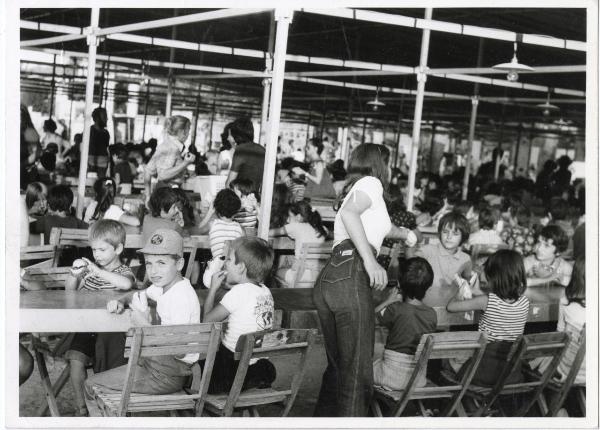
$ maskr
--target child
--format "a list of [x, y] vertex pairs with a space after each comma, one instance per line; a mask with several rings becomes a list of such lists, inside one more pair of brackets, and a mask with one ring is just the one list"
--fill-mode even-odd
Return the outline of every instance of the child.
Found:
[[114, 165], [114, 176], [116, 185], [122, 194], [131, 194], [132, 192], [133, 181], [135, 176], [132, 171], [131, 166], [128, 160], [128, 154], [124, 146], [122, 145], [114, 145], [115, 147], [111, 152]]
[[[415, 366], [414, 356], [417, 347], [423, 334], [435, 332], [437, 325], [437, 315], [434, 309], [423, 304], [422, 301], [428, 288], [432, 285], [434, 277], [433, 269], [425, 259], [418, 257], [407, 259], [404, 271], [401, 275], [400, 284], [401, 296], [394, 287], [387, 299], [375, 308], [378, 323], [388, 328], [389, 332], [382, 358], [373, 362], [374, 384], [379, 385], [389, 390], [403, 390], [411, 377]], [[423, 372], [417, 386], [424, 386], [426, 382], [425, 372]]]
[[259, 209], [259, 205], [255, 193], [255, 188], [252, 180], [242, 178], [233, 180], [230, 184], [230, 188], [234, 190], [234, 191], [241, 201], [241, 210], [233, 216], [233, 220], [238, 222], [243, 228], [256, 228], [258, 220], [257, 216]]
[[27, 185], [25, 196], [25, 201], [29, 216], [40, 216], [44, 215], [47, 211], [47, 187], [43, 183], [39, 182], [34, 182]]
[[116, 193], [116, 185], [114, 180], [110, 178], [100, 178], [95, 182], [94, 187], [96, 195], [96, 201], [91, 202], [86, 209], [84, 216], [84, 222], [91, 223], [101, 219], [109, 219], [121, 222], [123, 224], [133, 226], [139, 226], [140, 224], [138, 217], [125, 213], [121, 208], [114, 204], [114, 200]]
[[322, 198], [335, 198], [336, 194], [331, 177], [322, 158], [322, 154], [324, 146], [320, 138], [310, 138], [306, 147], [306, 157], [310, 167], [310, 172], [307, 172], [300, 168], [295, 169], [299, 174], [303, 174], [307, 180], [304, 196], [309, 199], [317, 197]]
[[[571, 336], [569, 344], [557, 367], [559, 379], [563, 383], [570, 371], [574, 360], [580, 346], [580, 337], [586, 322], [585, 271], [585, 259], [580, 259], [575, 262], [573, 269], [573, 275], [565, 290], [565, 296], [560, 300], [557, 331], [562, 332], [568, 332]], [[530, 366], [542, 373], [550, 363], [551, 358], [546, 357], [541, 360], [530, 362]], [[573, 383], [586, 385], [586, 374], [585, 357]]]
[[[441, 218], [438, 227], [439, 243], [425, 245], [416, 251], [415, 255], [425, 258], [432, 266], [434, 273], [434, 280], [425, 297], [423, 303], [428, 306], [443, 306], [447, 304], [450, 298], [455, 295], [457, 286], [455, 285], [454, 278], [457, 273], [467, 279], [471, 279], [471, 258], [459, 248], [469, 239], [469, 223], [463, 215], [454, 212], [450, 212]], [[410, 256], [412, 248], [408, 248], [406, 255]]]
[[[92, 291], [100, 291], [108, 289], [129, 290], [135, 285], [135, 278], [130, 268], [122, 263], [120, 257], [123, 250], [126, 236], [125, 229], [119, 222], [112, 220], [101, 220], [91, 225], [89, 233], [89, 240], [93, 253], [95, 264], [87, 259], [75, 260], [73, 267], [65, 282], [65, 291], [83, 290]], [[78, 411], [75, 413], [79, 416], [87, 416], [87, 411], [84, 396], [84, 382], [87, 376], [86, 365], [93, 363], [95, 370], [112, 368], [122, 364], [125, 339], [123, 333], [76, 333], [65, 356], [70, 365], [70, 376]], [[97, 343], [105, 346], [104, 357], [96, 356]]]
[[[151, 326], [147, 300], [156, 301], [156, 311], [162, 325], [196, 324], [200, 322], [200, 304], [196, 293], [188, 280], [182, 277], [180, 272], [184, 265], [183, 254], [183, 239], [177, 232], [165, 229], [157, 229], [140, 252], [144, 255], [146, 270], [153, 285], [143, 291], [133, 292], [118, 300], [111, 300], [107, 305], [107, 310], [112, 313], [122, 313], [127, 304], [132, 310], [131, 317], [133, 326]], [[182, 357], [172, 356], [146, 357], [140, 358], [136, 364], [136, 376], [131, 392], [146, 394], [169, 394], [181, 390], [188, 378], [192, 374], [191, 367], [199, 358], [198, 354], [188, 354]], [[127, 364], [108, 371], [96, 374], [87, 379], [85, 386], [87, 399], [93, 398], [93, 385], [119, 390], [123, 387]]]
[[[296, 259], [292, 267], [285, 267], [278, 269], [277, 273], [280, 278], [285, 280], [286, 286], [291, 286], [297, 274], [299, 261], [297, 259], [304, 243], [323, 243], [328, 233], [323, 226], [319, 212], [314, 211], [308, 202], [302, 201], [290, 205], [288, 223], [283, 227], [270, 229], [269, 236], [279, 236], [286, 235], [295, 240], [295, 253]], [[301, 276], [301, 281], [315, 281], [320, 271], [320, 267], [310, 267], [307, 265], [304, 272]]]
[[527, 286], [534, 286], [548, 283], [555, 280], [565, 287], [570, 281], [572, 270], [572, 265], [559, 256], [567, 249], [569, 239], [561, 227], [554, 225], [549, 225], [542, 228], [537, 240], [533, 254], [525, 258], [524, 261], [527, 278]]
[[[253, 236], [235, 239], [228, 250], [223, 271], [219, 271], [212, 276], [210, 288], [204, 307], [204, 315], [203, 322], [219, 322], [228, 319], [228, 327], [223, 337], [221, 346], [217, 353], [208, 392], [213, 393], [228, 392], [232, 385], [238, 365], [233, 356], [239, 337], [244, 334], [272, 328], [274, 309], [274, 302], [270, 291], [263, 283], [273, 267], [274, 251], [265, 240]], [[243, 389], [269, 387], [275, 379], [276, 373], [273, 364], [264, 358], [249, 366], [244, 382]], [[219, 304], [214, 305], [216, 293], [224, 282], [234, 286], [224, 295]]]
[[173, 188], [167, 187], [161, 187], [154, 190], [149, 201], [150, 214], [144, 217], [142, 227], [142, 243], [146, 243], [150, 237], [157, 229], [161, 228], [173, 230], [182, 235], [183, 233], [184, 221], [182, 212], [180, 207], [179, 198]]
[[[446, 307], [449, 312], [461, 312], [479, 310], [483, 312], [479, 321], [478, 330], [486, 334], [488, 345], [472, 381], [473, 385], [489, 386], [494, 384], [499, 372], [506, 362], [506, 358], [513, 342], [523, 334], [529, 311], [529, 299], [524, 295], [527, 285], [522, 257], [518, 252], [511, 250], [499, 250], [488, 258], [484, 267], [484, 272], [488, 282], [489, 295], [474, 291], [474, 297], [462, 301], [460, 296], [464, 296], [464, 289], [469, 288], [463, 280], [458, 292]], [[458, 369], [460, 364], [455, 362], [453, 366], [454, 370]], [[515, 374], [509, 379], [518, 379], [521, 375]]]
[[475, 245], [502, 245], [504, 242], [498, 233], [496, 229], [499, 220], [494, 216], [494, 212], [492, 209], [485, 207], [479, 213], [478, 222], [480, 229], [474, 233], [470, 235], [467, 247], [471, 248]]
[[47, 214], [41, 217], [36, 221], [30, 224], [30, 233], [35, 234], [44, 233], [44, 243], [49, 245], [50, 233], [52, 228], [56, 227], [78, 229], [86, 229], [89, 225], [75, 217], [70, 215], [71, 207], [73, 200], [73, 193], [70, 187], [66, 185], [57, 185], [49, 189], [48, 196], [48, 210]]
[[244, 231], [239, 223], [231, 219], [240, 210], [241, 202], [239, 198], [233, 190], [229, 189], [223, 189], [217, 193], [213, 205], [217, 218], [213, 221], [209, 232], [209, 236], [211, 251], [213, 258], [219, 257], [223, 255], [223, 249], [226, 241], [230, 240], [234, 240], [245, 235]]

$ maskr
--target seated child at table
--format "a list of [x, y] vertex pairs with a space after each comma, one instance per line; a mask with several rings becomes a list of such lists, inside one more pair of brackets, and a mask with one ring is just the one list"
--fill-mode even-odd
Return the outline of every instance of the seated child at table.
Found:
[[[441, 217], [438, 226], [439, 243], [425, 245], [415, 250], [414, 255], [425, 258], [431, 264], [434, 274], [434, 282], [427, 292], [423, 302], [426, 306], [443, 306], [447, 304], [450, 298], [454, 296], [457, 290], [454, 280], [457, 273], [466, 279], [470, 279], [472, 266], [470, 257], [460, 249], [463, 244], [468, 241], [470, 228], [468, 222], [464, 216], [458, 213], [451, 212]], [[411, 247], [407, 251], [407, 257], [413, 254]]]
[[124, 145], [120, 144], [121, 145], [114, 145], [111, 151], [111, 155], [114, 165], [113, 176], [115, 180], [116, 186], [122, 194], [132, 194], [133, 181], [135, 177], [128, 159], [128, 153]]
[[234, 240], [245, 235], [244, 231], [239, 223], [231, 219], [240, 210], [241, 204], [241, 200], [232, 189], [224, 189], [218, 192], [213, 203], [214, 208], [217, 218], [212, 221], [209, 232], [209, 236], [211, 251], [213, 258], [219, 257], [223, 255], [223, 249], [226, 241]]
[[[277, 273], [278, 277], [285, 280], [285, 286], [291, 286], [297, 274], [299, 262], [298, 258], [304, 243], [322, 243], [326, 240], [327, 232], [322, 223], [319, 212], [313, 210], [309, 203], [305, 201], [293, 203], [289, 206], [289, 212], [288, 223], [283, 227], [270, 229], [269, 236], [279, 236], [286, 235], [295, 240], [295, 255], [296, 259], [291, 267], [283, 267], [278, 269]], [[309, 262], [306, 262], [305, 270], [300, 279], [303, 282], [315, 281], [320, 271], [319, 267], [313, 266], [309, 267]]]
[[[448, 312], [466, 312], [478, 310], [483, 311], [479, 321], [478, 330], [486, 334], [488, 343], [480, 364], [472, 380], [472, 384], [482, 386], [489, 386], [496, 382], [498, 374], [502, 369], [513, 342], [523, 334], [529, 311], [529, 300], [524, 294], [527, 287], [523, 259], [518, 252], [511, 250], [499, 250], [488, 258], [484, 267], [484, 271], [488, 284], [489, 294], [473, 291], [473, 297], [469, 299], [464, 299], [470, 287], [466, 281], [462, 280], [458, 292], [450, 301], [447, 306]], [[455, 371], [459, 371], [463, 362], [453, 359], [450, 363]], [[517, 382], [521, 378], [520, 371], [508, 378], [513, 382]]]
[[48, 192], [47, 188], [43, 183], [39, 182], [33, 182], [27, 185], [25, 195], [25, 199], [28, 215], [34, 217], [43, 216], [47, 211], [47, 196]]
[[[118, 222], [113, 220], [100, 220], [91, 226], [89, 232], [89, 239], [96, 264], [86, 259], [74, 261], [73, 267], [65, 282], [65, 291], [100, 291], [109, 289], [128, 290], [135, 286], [135, 277], [130, 268], [121, 262], [120, 255], [123, 250], [126, 235], [124, 227]], [[70, 363], [70, 377], [78, 409], [77, 414], [83, 416], [88, 415], [84, 398], [84, 382], [87, 376], [86, 365], [94, 364], [95, 371], [111, 368], [122, 364], [125, 341], [124, 333], [75, 333], [65, 357]]]
[[554, 225], [549, 225], [542, 228], [537, 239], [533, 254], [525, 258], [524, 262], [527, 278], [527, 286], [534, 286], [548, 283], [552, 281], [556, 281], [564, 286], [568, 285], [571, 277], [572, 269], [572, 265], [560, 257], [561, 253], [565, 252], [567, 248], [569, 239], [561, 227]]
[[130, 226], [139, 226], [140, 222], [137, 216], [130, 215], [125, 212], [118, 206], [114, 204], [116, 192], [116, 185], [114, 179], [105, 177], [97, 180], [94, 184], [94, 188], [96, 195], [96, 200], [90, 203], [85, 212], [84, 217], [84, 221], [88, 223], [92, 223], [98, 220], [105, 219], [114, 220]]
[[[434, 279], [433, 269], [425, 259], [418, 257], [407, 259], [403, 272], [400, 275], [400, 285], [401, 293], [394, 287], [388, 297], [375, 308], [376, 317], [378, 322], [389, 330], [382, 358], [373, 362], [374, 384], [378, 385], [390, 390], [401, 390], [405, 388], [415, 368], [414, 354], [423, 334], [435, 332], [437, 325], [437, 315], [434, 309], [425, 305], [421, 301]], [[418, 386], [424, 386], [426, 382], [425, 371], [418, 382]]]
[[[554, 375], [554, 378], [564, 382], [571, 369], [575, 357], [581, 345], [580, 338], [586, 322], [585, 273], [585, 258], [581, 258], [575, 262], [573, 269], [573, 275], [565, 290], [565, 295], [560, 301], [557, 327], [557, 331], [562, 332], [568, 332], [571, 337], [567, 348], [558, 365], [558, 375]], [[531, 367], [542, 374], [546, 368], [550, 363], [552, 359], [551, 357], [545, 357], [530, 362]], [[586, 384], [586, 366], [584, 357], [574, 382], [576, 384]]]
[[[274, 312], [274, 302], [270, 291], [263, 283], [272, 269], [275, 252], [265, 240], [255, 237], [244, 237], [234, 240], [228, 248], [223, 272], [219, 271], [212, 276], [210, 289], [203, 308], [203, 322], [219, 322], [228, 319], [228, 326], [216, 356], [208, 392], [213, 393], [228, 392], [232, 385], [238, 365], [233, 356], [239, 337], [244, 334], [272, 328]], [[243, 389], [269, 387], [276, 378], [276, 369], [268, 359], [261, 359], [249, 366], [244, 382]], [[223, 296], [219, 304], [215, 304], [215, 297], [224, 280], [233, 287]]]
[[70, 187], [66, 185], [56, 185], [48, 191], [48, 212], [36, 221], [30, 224], [30, 233], [35, 234], [44, 233], [44, 243], [49, 245], [50, 233], [53, 227], [57, 227], [61, 228], [84, 229], [88, 227], [88, 224], [71, 215], [71, 206], [74, 198], [73, 193]]
[[183, 236], [184, 220], [180, 205], [179, 197], [174, 188], [166, 187], [161, 187], [155, 189], [150, 198], [148, 205], [150, 210], [150, 214], [144, 217], [142, 225], [142, 243], [146, 243], [152, 234], [158, 229], [168, 229], [173, 230]]
[[[183, 254], [183, 239], [177, 232], [159, 228], [140, 251], [144, 255], [147, 273], [152, 284], [148, 289], [131, 293], [118, 300], [111, 300], [107, 305], [107, 310], [112, 313], [122, 313], [127, 304], [132, 310], [131, 317], [133, 326], [152, 326], [148, 304], [148, 300], [156, 301], [156, 311], [162, 325], [198, 324], [200, 320], [200, 304], [196, 293], [188, 280], [182, 277], [180, 272], [184, 265]], [[132, 392], [146, 394], [169, 394], [181, 390], [190, 375], [192, 366], [199, 358], [199, 354], [187, 354], [182, 357], [174, 356], [142, 357], [136, 364], [136, 377], [133, 383]], [[86, 398], [93, 399], [93, 386], [101, 386], [111, 389], [122, 390], [128, 365], [124, 365], [92, 376], [85, 382]]]
[[255, 193], [255, 187], [252, 180], [242, 178], [238, 178], [231, 182], [230, 187], [241, 200], [241, 209], [233, 216], [233, 220], [239, 223], [244, 228], [256, 228], [257, 226], [259, 206]]
[[495, 217], [493, 209], [488, 208], [483, 208], [479, 213], [478, 224], [479, 222], [479, 230], [471, 234], [467, 243], [467, 247], [471, 248], [475, 245], [501, 245], [505, 244], [496, 229], [499, 220]]

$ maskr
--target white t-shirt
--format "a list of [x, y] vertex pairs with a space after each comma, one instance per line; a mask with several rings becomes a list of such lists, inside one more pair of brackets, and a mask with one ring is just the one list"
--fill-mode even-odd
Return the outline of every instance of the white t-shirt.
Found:
[[[157, 303], [156, 309], [162, 325], [171, 325], [196, 324], [200, 323], [200, 306], [197, 294], [191, 285], [188, 279], [185, 278], [175, 284], [165, 293], [163, 293], [163, 288], [152, 285], [144, 291], [147, 297], [153, 300]], [[198, 360], [200, 354], [187, 354], [181, 360], [191, 364]]]
[[355, 191], [359, 190], [366, 194], [371, 200], [371, 205], [360, 216], [363, 227], [368, 241], [375, 249], [378, 254], [383, 240], [390, 230], [392, 225], [383, 197], [383, 187], [380, 181], [376, 177], [366, 176], [357, 181], [352, 187], [344, 199], [340, 208], [335, 217], [334, 228], [334, 246], [346, 239], [350, 239], [340, 215], [341, 210], [345, 205], [349, 198], [355, 198]]
[[[103, 219], [108, 219], [112, 220], [119, 221], [120, 217], [125, 213], [121, 208], [113, 204], [107, 210], [102, 218]], [[92, 221], [92, 217], [94, 213], [98, 203], [97, 201], [92, 201], [86, 209], [84, 216], [84, 222], [89, 223]]]
[[223, 345], [234, 353], [236, 346], [238, 340], [241, 335], [253, 332], [272, 328], [274, 313], [274, 305], [273, 298], [270, 291], [266, 286], [249, 283], [234, 285], [230, 291], [225, 294], [220, 303], [225, 307], [230, 314], [228, 318], [228, 327], [222, 341]]
[[284, 227], [287, 235], [291, 238], [295, 240], [295, 255], [297, 258], [300, 253], [303, 243], [322, 243], [326, 240], [324, 236], [319, 237], [317, 231], [308, 223], [303, 223], [293, 222], [288, 224]]

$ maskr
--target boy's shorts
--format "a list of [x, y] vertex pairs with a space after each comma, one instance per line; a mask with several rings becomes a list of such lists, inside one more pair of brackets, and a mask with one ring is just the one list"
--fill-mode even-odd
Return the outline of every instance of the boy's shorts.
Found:
[[92, 365], [95, 354], [95, 349], [97, 333], [76, 333], [74, 336], [70, 346], [65, 355], [65, 359], [80, 361], [86, 366]]

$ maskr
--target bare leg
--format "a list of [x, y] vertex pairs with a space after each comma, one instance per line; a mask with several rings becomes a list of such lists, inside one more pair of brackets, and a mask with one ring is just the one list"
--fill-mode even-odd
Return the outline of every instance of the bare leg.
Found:
[[87, 412], [87, 410], [84, 393], [84, 383], [87, 376], [87, 372], [85, 366], [81, 361], [75, 360], [70, 360], [70, 372], [71, 382], [73, 387], [75, 400], [77, 409], [78, 409], [79, 413]]

